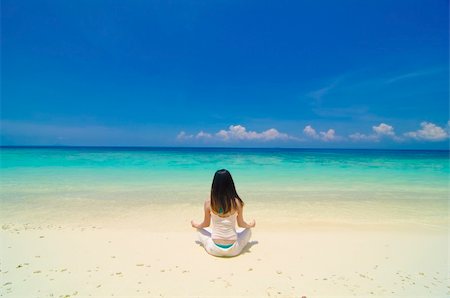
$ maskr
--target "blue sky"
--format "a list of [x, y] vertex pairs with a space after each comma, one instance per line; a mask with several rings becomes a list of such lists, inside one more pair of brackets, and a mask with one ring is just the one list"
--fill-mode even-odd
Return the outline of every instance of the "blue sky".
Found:
[[295, 147], [405, 148], [448, 149], [449, 131], [448, 0], [402, 1], [142, 1], [25, 1], [3, 0], [1, 26], [2, 73], [1, 106], [1, 145], [85, 145]]

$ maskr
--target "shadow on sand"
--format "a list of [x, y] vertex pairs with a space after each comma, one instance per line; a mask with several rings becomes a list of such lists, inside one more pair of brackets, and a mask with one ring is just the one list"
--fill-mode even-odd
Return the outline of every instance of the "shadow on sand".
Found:
[[[255, 245], [260, 243], [256, 240], [252, 240], [254, 241], [249, 241], [245, 247], [242, 250], [238, 256], [247, 253], [251, 253], [251, 251], [250, 249]], [[203, 243], [201, 241], [197, 240], [196, 239], [195, 243], [203, 247]]]

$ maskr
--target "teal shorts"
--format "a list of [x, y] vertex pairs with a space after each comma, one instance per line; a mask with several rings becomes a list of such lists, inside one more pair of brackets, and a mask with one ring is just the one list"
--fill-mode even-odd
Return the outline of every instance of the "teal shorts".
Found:
[[214, 242], [216, 246], [217, 246], [224, 249], [231, 248], [229, 247], [233, 246], [233, 244], [229, 244], [225, 245], [221, 244], [218, 244]]

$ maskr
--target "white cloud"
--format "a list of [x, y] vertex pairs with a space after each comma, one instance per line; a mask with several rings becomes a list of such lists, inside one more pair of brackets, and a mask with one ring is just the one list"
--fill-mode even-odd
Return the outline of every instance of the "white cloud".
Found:
[[216, 136], [220, 137], [224, 139], [228, 139], [229, 137], [227, 131], [223, 130], [220, 130], [220, 131], [216, 133]]
[[421, 128], [421, 129], [412, 132], [408, 132], [404, 134], [407, 137], [412, 138], [417, 140], [432, 141], [440, 141], [448, 138], [449, 137], [449, 133], [444, 130], [444, 129], [432, 123], [428, 122], [423, 122], [420, 124]]
[[325, 141], [329, 141], [336, 140], [337, 136], [335, 135], [335, 131], [334, 129], [330, 129], [326, 132], [320, 132], [321, 139]]
[[384, 123], [381, 123], [377, 126], [373, 126], [372, 128], [377, 135], [382, 136], [384, 135], [389, 136], [395, 136], [395, 133], [393, 127]]
[[318, 136], [314, 128], [311, 127], [313, 126], [307, 125], [304, 129], [303, 131], [306, 135], [310, 137], [317, 138]]
[[183, 131], [182, 131], [177, 135], [177, 139], [179, 140], [183, 140], [192, 139], [193, 137], [193, 135], [189, 135], [187, 134]]
[[318, 133], [316, 131], [311, 125], [307, 125], [303, 130], [304, 134], [311, 138], [324, 141], [333, 141], [341, 139], [339, 138], [341, 137], [337, 136], [334, 129], [330, 129], [326, 132], [322, 131]]
[[353, 140], [354, 141], [369, 141], [376, 142], [380, 141], [383, 137], [387, 137], [400, 142], [401, 138], [397, 136], [396, 135], [393, 126], [383, 123], [381, 123], [377, 126], [372, 126], [373, 134], [366, 135], [358, 132], [349, 135], [349, 138]]
[[195, 137], [198, 139], [205, 138], [203, 139], [207, 139], [212, 138], [212, 135], [209, 133], [203, 132], [205, 131], [200, 131]]
[[[277, 129], [273, 128], [260, 132], [252, 131], [247, 130], [244, 126], [240, 125], [230, 125], [227, 130], [223, 129], [213, 134], [207, 132], [201, 131], [195, 135], [196, 139], [206, 139], [223, 141], [236, 140], [244, 140], [242, 141], [251, 140], [267, 141], [278, 140], [284, 140], [293, 139], [297, 140], [298, 138], [290, 136], [288, 134], [279, 132]], [[177, 139], [181, 140], [192, 139], [194, 136], [192, 135], [188, 135], [183, 131], [178, 134]]]
[[267, 130], [260, 133], [253, 131], [248, 131], [244, 126], [238, 125], [230, 125], [228, 130], [221, 130], [216, 133], [216, 136], [225, 140], [233, 139], [236, 140], [259, 140], [268, 141], [278, 139], [285, 140], [290, 138], [286, 133], [281, 133], [277, 130], [273, 128]]

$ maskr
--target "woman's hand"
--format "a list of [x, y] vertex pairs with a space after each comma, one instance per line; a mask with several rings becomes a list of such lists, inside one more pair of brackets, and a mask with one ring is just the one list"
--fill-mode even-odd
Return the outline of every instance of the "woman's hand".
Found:
[[191, 226], [194, 228], [198, 228], [196, 229], [200, 228], [199, 225], [192, 220], [191, 221]]
[[251, 220], [249, 224], [248, 224], [250, 228], [251, 228], [255, 227], [256, 223], [254, 219], [252, 221]]

